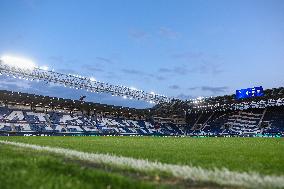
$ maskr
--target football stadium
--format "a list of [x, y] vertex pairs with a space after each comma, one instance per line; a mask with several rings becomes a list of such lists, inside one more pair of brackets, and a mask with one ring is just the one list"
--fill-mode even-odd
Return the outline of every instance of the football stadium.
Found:
[[[231, 77], [223, 76], [216, 63], [208, 63], [204, 64], [204, 60], [223, 61], [218, 58], [198, 53], [177, 54], [170, 57], [175, 60], [164, 67], [160, 67], [155, 74], [148, 72], [147, 67], [155, 66], [153, 62], [149, 64], [133, 64], [130, 68], [123, 64], [116, 67], [112, 61], [122, 61], [118, 58], [105, 58], [95, 55], [95, 60], [99, 62], [95, 67], [58, 57], [51, 57], [46, 61], [38, 55], [35, 61], [3, 50], [5, 45], [25, 52], [36, 52], [37, 47], [21, 41], [39, 37], [39, 31], [45, 32], [41, 39], [45, 38], [54, 30], [42, 26], [34, 15], [38, 15], [51, 26], [53, 22], [66, 23], [66, 27], [73, 26], [73, 22], [83, 24], [71, 31], [61, 26], [54, 31], [64, 31], [62, 35], [55, 34], [69, 41], [73, 41], [67, 36], [79, 34], [77, 51], [84, 40], [91, 42], [91, 38], [85, 39], [80, 28], [85, 29], [91, 26], [80, 22], [92, 18], [95, 4], [102, 7], [117, 3], [89, 2], [82, 8], [79, 2], [59, 2], [57, 9], [54, 2], [28, 2], [3, 2], [3, 7], [15, 6], [17, 10], [22, 10], [26, 5], [34, 21], [39, 28], [32, 36], [16, 38], [21, 42], [2, 43], [0, 60], [0, 189], [39, 188], [43, 189], [80, 188], [124, 189], [131, 188], [192, 188], [196, 189], [215, 188], [284, 188], [284, 113], [283, 58], [278, 69], [269, 66], [270, 62], [257, 66], [241, 65], [241, 72], [236, 68], [232, 69], [225, 66]], [[130, 37], [147, 51], [147, 40], [159, 38], [167, 38], [159, 44], [174, 49], [174, 41], [185, 36], [168, 28], [162, 27], [156, 32], [130, 31]], [[259, 19], [260, 11], [269, 9], [271, 17], [263, 16], [268, 20], [280, 17], [283, 2], [279, 1], [279, 6], [268, 7], [273, 3], [265, 0], [263, 5], [246, 5]], [[185, 65], [169, 68], [183, 59], [187, 61], [201, 61], [198, 68], [190, 69]], [[54, 19], [49, 13], [46, 19], [39, 11], [53, 10], [55, 15], [61, 15], [61, 20]], [[182, 2], [185, 7], [190, 7], [188, 3], [197, 9], [202, 3], [195, 1]], [[223, 83], [230, 87], [210, 87], [201, 83], [210, 81], [219, 86]], [[189, 94], [193, 93], [198, 95], [179, 95], [171, 91], [181, 91], [186, 87]], [[80, 7], [80, 13], [92, 15], [83, 19], [72, 10]], [[67, 7], [63, 14], [70, 9], [73, 14], [62, 16], [61, 7]], [[167, 95], [152, 92], [148, 86], [155, 87]], [[137, 10], [152, 7], [152, 3], [147, 6], [145, 0]], [[272, 53], [283, 51], [283, 43], [276, 48]], [[221, 12], [227, 9], [230, 5], [218, 2], [223, 8]], [[141, 84], [142, 91], [128, 83]], [[182, 7], [172, 3], [173, 7], [186, 12]], [[228, 23], [223, 16], [229, 14], [226, 10], [222, 16], [222, 22]], [[251, 61], [252, 57], [244, 53], [244, 59]], [[32, 30], [22, 27], [23, 31], [32, 34]], [[7, 26], [12, 32], [19, 26]], [[60, 40], [55, 37], [56, 44], [62, 48]], [[171, 4], [156, 1], [153, 5]], [[68, 19], [75, 15], [76, 19], [69, 23]], [[239, 78], [239, 74], [247, 74], [247, 78]], [[108, 18], [105, 13], [101, 12], [103, 20]], [[192, 13], [202, 18], [200, 11]], [[122, 9], [121, 5], [116, 5], [114, 10]], [[223, 31], [213, 29], [214, 35]], [[156, 18], [150, 10], [149, 18]], [[72, 45], [66, 44], [63, 48], [69, 49]], [[164, 16], [163, 8], [157, 13]], [[21, 16], [17, 12], [16, 24]], [[172, 80], [177, 82], [166, 88]], [[244, 6], [240, 1], [235, 1], [239, 6]], [[42, 9], [52, 3], [52, 8]], [[11, 15], [3, 10], [3, 16]], [[262, 70], [266, 75], [258, 77]], [[58, 47], [52, 45], [50, 52]], [[201, 7], [211, 12], [211, 8]], [[258, 24], [250, 27], [258, 29]], [[282, 32], [278, 38], [284, 39]], [[175, 79], [185, 76], [185, 80]], [[129, 2], [131, 8], [137, 7]], [[206, 13], [208, 20], [211, 13]], [[85, 47], [83, 55], [89, 48]], [[97, 80], [96, 73], [102, 81]], [[66, 55], [75, 56], [71, 52]], [[131, 55], [131, 49], [126, 54]], [[121, 76], [116, 75], [121, 70]], [[117, 27], [115, 23], [111, 22], [113, 26]], [[107, 47], [101, 51], [108, 51]], [[284, 57], [280, 52], [279, 57]]]

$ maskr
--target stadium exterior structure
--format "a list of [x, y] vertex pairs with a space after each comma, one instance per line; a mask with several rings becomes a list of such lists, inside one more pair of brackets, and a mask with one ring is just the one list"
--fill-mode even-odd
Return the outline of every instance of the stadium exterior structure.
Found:
[[265, 96], [255, 98], [240, 100], [235, 100], [233, 95], [227, 96], [183, 101], [175, 99], [170, 102], [161, 103], [150, 109], [137, 109], [120, 107], [60, 98], [44, 96], [8, 91], [0, 91], [0, 135], [102, 135], [161, 136], [269, 136], [284, 137], [284, 103], [283, 88], [265, 90]]

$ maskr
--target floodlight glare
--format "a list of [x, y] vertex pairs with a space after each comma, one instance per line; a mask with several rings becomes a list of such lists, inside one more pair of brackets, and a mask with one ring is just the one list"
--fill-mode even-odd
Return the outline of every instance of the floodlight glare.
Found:
[[0, 58], [0, 59], [2, 63], [8, 65], [8, 66], [18, 68], [23, 69], [34, 70], [32, 69], [36, 68], [36, 64], [32, 61], [28, 59], [19, 57], [12, 56], [6, 55], [5, 55]]
[[134, 87], [130, 87], [131, 90], [138, 90], [138, 89]]
[[89, 79], [93, 82], [95, 82], [97, 80], [93, 77], [92, 77]]
[[49, 70], [49, 67], [47, 66], [41, 66], [40, 69], [47, 71]]

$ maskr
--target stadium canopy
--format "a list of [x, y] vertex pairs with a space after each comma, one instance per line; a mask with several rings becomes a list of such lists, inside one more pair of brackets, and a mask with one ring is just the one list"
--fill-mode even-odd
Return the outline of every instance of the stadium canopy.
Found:
[[84, 77], [79, 75], [66, 74], [48, 70], [48, 67], [38, 67], [33, 61], [23, 58], [16, 57], [12, 56], [2, 56], [0, 59], [0, 75], [5, 74], [8, 76], [12, 76], [16, 78], [30, 80], [41, 80], [47, 82], [58, 84], [63, 85], [61, 86], [77, 89], [81, 89], [89, 91], [89, 92], [106, 93], [110, 94], [114, 96], [120, 96], [126, 98], [146, 101], [150, 103], [155, 103], [170, 102], [169, 98], [163, 95], [156, 94], [152, 92], [149, 93], [141, 90], [134, 89], [134, 88], [117, 85], [114, 85], [107, 83], [97, 81], [93, 78]]
[[144, 117], [151, 113], [150, 109], [138, 109], [126, 107], [109, 105], [90, 102], [86, 102], [78, 100], [67, 99], [40, 95], [25, 93], [10, 91], [4, 90], [0, 90], [0, 102], [2, 105], [23, 106], [27, 107], [33, 110], [47, 110], [51, 111], [56, 110], [63, 110], [69, 112], [83, 112], [87, 114], [100, 113], [121, 117]]

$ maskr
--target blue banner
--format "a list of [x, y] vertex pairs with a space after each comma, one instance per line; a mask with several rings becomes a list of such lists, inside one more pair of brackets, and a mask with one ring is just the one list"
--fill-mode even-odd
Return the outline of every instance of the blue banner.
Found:
[[264, 91], [262, 86], [258, 87], [244, 89], [236, 90], [236, 99], [240, 99], [247, 98], [255, 97], [264, 96]]

